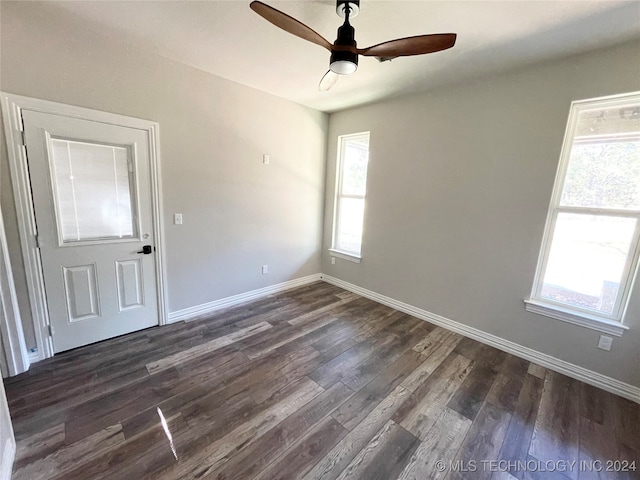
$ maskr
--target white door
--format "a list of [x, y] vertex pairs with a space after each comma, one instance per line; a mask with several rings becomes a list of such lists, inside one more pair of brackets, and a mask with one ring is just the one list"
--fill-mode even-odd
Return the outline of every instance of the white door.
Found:
[[159, 324], [154, 261], [153, 217], [151, 204], [149, 142], [148, 133], [142, 130], [32, 111], [22, 110], [31, 185], [46, 295], [55, 353]]

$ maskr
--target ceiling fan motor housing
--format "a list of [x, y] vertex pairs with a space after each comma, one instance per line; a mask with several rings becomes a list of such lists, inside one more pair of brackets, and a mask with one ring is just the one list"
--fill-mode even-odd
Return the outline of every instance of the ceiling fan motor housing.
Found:
[[349, 8], [349, 15], [351, 19], [357, 16], [359, 12], [359, 8], [360, 0], [336, 0], [336, 12], [339, 17], [345, 18], [347, 8]]
[[[346, 51], [333, 50], [331, 54], [330, 63], [332, 70], [336, 71], [336, 73], [352, 73], [357, 68], [358, 62], [358, 54], [354, 52]], [[342, 26], [338, 28], [338, 37], [334, 43], [335, 46], [347, 46], [356, 47], [355, 34], [354, 28], [346, 21]], [[345, 65], [341, 62], [347, 62], [353, 65], [354, 68], [350, 71], [346, 72], [336, 70], [334, 66], [338, 64]]]

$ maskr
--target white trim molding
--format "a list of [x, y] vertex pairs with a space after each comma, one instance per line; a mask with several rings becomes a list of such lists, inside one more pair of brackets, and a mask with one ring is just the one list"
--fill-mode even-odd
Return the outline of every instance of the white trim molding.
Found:
[[16, 450], [16, 446], [15, 442], [11, 439], [7, 439], [4, 446], [2, 450], [2, 457], [0, 460], [0, 480], [10, 480], [14, 462]]
[[30, 363], [35, 363], [42, 359], [40, 357], [40, 356], [36, 348], [34, 351], [33, 349], [29, 352], [28, 356]]
[[527, 311], [537, 314], [560, 320], [594, 330], [616, 336], [621, 337], [625, 331], [629, 329], [628, 326], [616, 321], [592, 317], [585, 313], [578, 314], [573, 310], [563, 308], [559, 306], [551, 306], [533, 299], [527, 299], [525, 302], [525, 307]]
[[333, 249], [329, 249], [329, 254], [330, 256], [339, 258], [356, 263], [361, 263], [361, 257], [356, 255], [338, 250]]
[[568, 376], [638, 403], [640, 403], [640, 388], [623, 382], [552, 356], [455, 321], [347, 282], [322, 273], [321, 280], [416, 317], [478, 341]]
[[0, 209], [0, 330], [2, 341], [0, 348], [0, 365], [3, 375], [14, 376], [29, 370], [30, 362], [24, 337], [20, 313], [14, 285], [5, 233], [2, 211]]
[[191, 320], [214, 312], [226, 308], [255, 300], [270, 295], [280, 293], [284, 291], [310, 284], [321, 280], [322, 274], [318, 273], [254, 290], [224, 298], [210, 302], [168, 313], [168, 323], [172, 323]]
[[51, 357], [54, 353], [52, 340], [48, 333], [49, 319], [40, 257], [36, 242], [36, 225], [30, 186], [26, 153], [22, 137], [23, 132], [22, 111], [27, 110], [120, 126], [146, 131], [148, 135], [149, 143], [153, 221], [156, 252], [154, 256], [156, 271], [157, 302], [159, 325], [167, 324], [166, 285], [163, 218], [162, 214], [159, 129], [157, 122], [43, 100], [0, 92], [0, 101], [2, 108], [12, 185], [17, 216], [21, 250], [25, 268], [28, 292], [36, 340], [36, 351], [29, 355], [32, 362]]
[[4, 388], [4, 384], [2, 379], [0, 379], [0, 480], [10, 480], [14, 460], [16, 451], [16, 443], [7, 400]]

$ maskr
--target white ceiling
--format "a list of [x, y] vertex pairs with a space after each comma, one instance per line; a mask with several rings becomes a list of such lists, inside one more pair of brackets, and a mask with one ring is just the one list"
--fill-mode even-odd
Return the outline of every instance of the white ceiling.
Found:
[[[408, 92], [425, 90], [438, 86], [545, 59], [564, 56], [640, 37], [640, 2], [612, 0], [590, 1], [457, 1], [403, 1], [362, 0], [360, 14], [352, 20], [359, 46], [364, 47], [396, 38], [429, 33], [458, 33], [457, 45], [452, 49], [428, 55], [400, 58], [382, 64], [372, 58], [361, 57], [358, 72], [343, 78], [330, 92], [318, 92], [317, 84], [328, 68], [329, 52], [318, 46], [295, 37], [275, 27], [249, 9], [249, 0], [226, 1], [98, 1], [51, 2], [50, 6], [79, 17], [90, 28], [102, 31], [165, 57], [322, 111], [334, 111]], [[264, 1], [270, 5], [300, 20], [332, 42], [342, 21], [335, 13], [335, 0]]]

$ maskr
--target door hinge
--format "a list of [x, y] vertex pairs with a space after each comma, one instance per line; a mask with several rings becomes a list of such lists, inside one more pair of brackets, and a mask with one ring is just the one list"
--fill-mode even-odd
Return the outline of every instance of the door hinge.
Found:
[[40, 248], [40, 245], [39, 236], [37, 235], [34, 236], [35, 242], [35, 244], [36, 248]]
[[23, 146], [26, 146], [26, 133], [23, 129], [21, 132], [21, 141]]
[[52, 325], [48, 325], [48, 332], [50, 337], [54, 336], [53, 335], [53, 330], [51, 326]]
[[128, 171], [131, 173], [133, 173], [134, 170], [132, 161], [130, 159], [127, 163], [128, 167]]

